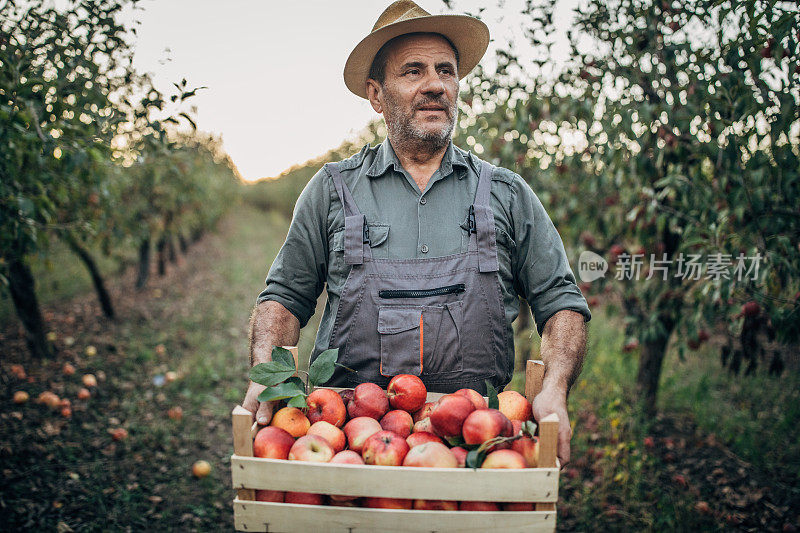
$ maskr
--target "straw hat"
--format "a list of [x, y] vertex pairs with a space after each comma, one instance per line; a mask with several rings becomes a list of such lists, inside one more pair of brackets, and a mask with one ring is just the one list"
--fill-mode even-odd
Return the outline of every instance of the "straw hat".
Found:
[[464, 15], [431, 15], [411, 0], [398, 0], [384, 10], [368, 35], [353, 49], [346, 62], [344, 72], [345, 83], [349, 90], [358, 96], [367, 99], [366, 82], [373, 59], [381, 47], [391, 39], [404, 34], [419, 32], [428, 32], [441, 34], [449, 40], [458, 51], [459, 57], [458, 72], [460, 79], [467, 75], [478, 63], [486, 51], [489, 41], [489, 31], [486, 25], [478, 19]]

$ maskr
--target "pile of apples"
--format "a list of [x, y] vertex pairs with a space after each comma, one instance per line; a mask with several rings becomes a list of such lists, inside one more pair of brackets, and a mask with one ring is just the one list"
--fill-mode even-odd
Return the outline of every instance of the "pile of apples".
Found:
[[[537, 467], [539, 438], [521, 434], [523, 422], [531, 419], [531, 405], [520, 393], [506, 390], [498, 395], [499, 409], [490, 409], [482, 395], [471, 389], [463, 389], [441, 397], [437, 402], [426, 402], [427, 391], [420, 377], [405, 374], [393, 377], [385, 391], [375, 383], [365, 383], [338, 393], [330, 389], [315, 389], [307, 398], [307, 410], [286, 406], [275, 413], [270, 425], [259, 430], [254, 439], [253, 450], [256, 457], [286, 460], [343, 464], [451, 468], [464, 467], [468, 451], [493, 439], [520, 435], [513, 441], [499, 443], [488, 449], [480, 468], [512, 469]], [[261, 501], [340, 506], [429, 510], [518, 511], [533, 510], [533, 503], [502, 503], [471, 501], [420, 500], [332, 495], [266, 490], [256, 490], [256, 499]]]

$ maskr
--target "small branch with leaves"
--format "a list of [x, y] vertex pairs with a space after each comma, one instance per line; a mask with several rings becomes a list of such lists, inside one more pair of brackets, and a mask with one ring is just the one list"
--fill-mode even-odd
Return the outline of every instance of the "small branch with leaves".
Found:
[[[268, 387], [258, 396], [259, 402], [286, 400], [288, 406], [303, 409], [307, 408], [306, 398], [309, 393], [309, 388], [316, 388], [327, 382], [333, 375], [336, 366], [343, 366], [337, 364], [338, 349], [331, 349], [323, 352], [311, 363], [308, 372], [298, 371], [293, 355], [289, 350], [275, 346], [272, 351], [272, 358], [269, 362], [256, 365], [250, 370], [249, 376], [252, 381]], [[301, 372], [305, 374], [307, 378], [305, 383], [297, 374]]]

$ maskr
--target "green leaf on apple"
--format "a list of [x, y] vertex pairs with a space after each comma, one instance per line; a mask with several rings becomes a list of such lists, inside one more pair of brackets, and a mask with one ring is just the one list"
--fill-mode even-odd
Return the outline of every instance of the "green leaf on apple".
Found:
[[475, 469], [480, 468], [486, 456], [486, 452], [484, 450], [477, 449], [468, 451], [465, 460], [465, 467]]
[[338, 357], [338, 348], [322, 351], [310, 365], [308, 375], [310, 384], [314, 387], [320, 386], [327, 382], [332, 377], [335, 370], [335, 364]]
[[301, 394], [290, 398], [287, 402], [287, 406], [291, 407], [295, 407], [300, 409], [304, 409], [308, 407], [305, 394]]
[[260, 402], [281, 400], [291, 398], [300, 395], [305, 395], [305, 387], [302, 381], [297, 377], [292, 377], [284, 382], [268, 388], [263, 391], [257, 398]]
[[293, 368], [287, 369], [284, 365], [272, 361], [255, 365], [250, 371], [249, 376], [252, 381], [268, 387], [270, 387], [282, 382], [294, 375], [295, 371]]
[[464, 447], [465, 443], [464, 438], [460, 435], [450, 437], [445, 437], [449, 447]]
[[488, 400], [487, 402], [488, 408], [493, 409], [499, 409], [498, 393], [494, 386], [486, 379], [487, 396]]
[[294, 358], [291, 352], [285, 348], [277, 346], [275, 346], [272, 351], [271, 356], [273, 362], [280, 364], [287, 369], [290, 368], [295, 372], [297, 370]]
[[521, 430], [523, 435], [527, 435], [534, 438], [537, 427], [537, 424], [529, 420], [523, 422]]

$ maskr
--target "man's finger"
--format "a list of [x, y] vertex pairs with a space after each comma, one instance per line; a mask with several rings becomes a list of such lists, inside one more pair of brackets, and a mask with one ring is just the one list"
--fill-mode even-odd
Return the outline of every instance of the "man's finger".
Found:
[[558, 438], [558, 449], [557, 454], [561, 463], [562, 467], [569, 463], [570, 459], [570, 432], [568, 428], [567, 430], [563, 431], [559, 431]]
[[272, 402], [261, 402], [257, 410], [256, 419], [260, 425], [268, 425], [272, 417]]

